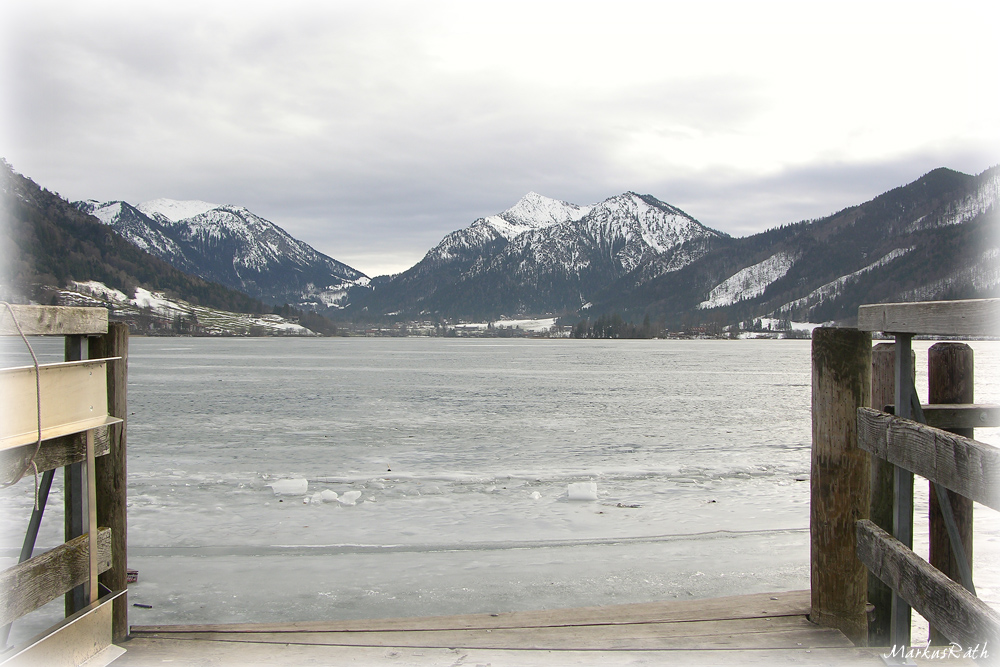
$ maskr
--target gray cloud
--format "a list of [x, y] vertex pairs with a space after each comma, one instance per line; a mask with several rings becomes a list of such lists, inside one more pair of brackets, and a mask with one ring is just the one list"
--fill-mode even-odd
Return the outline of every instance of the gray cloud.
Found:
[[[156, 5], [43, 3], [9, 10], [3, 53], [4, 89], [3, 154], [20, 171], [70, 198], [143, 200], [163, 197], [243, 204], [338, 259], [372, 274], [413, 264], [446, 233], [510, 206], [527, 191], [589, 204], [626, 190], [644, 191], [679, 206], [711, 226], [739, 235], [799, 219], [821, 216], [906, 182], [939, 165], [977, 172], [998, 161], [997, 130], [974, 110], [995, 100], [979, 89], [968, 103], [961, 96], [977, 72], [955, 77], [954, 72], [988, 67], [968, 57], [988, 52], [972, 35], [935, 55], [953, 68], [925, 69], [929, 86], [953, 80], [954, 105], [932, 103], [933, 94], [894, 83], [906, 58], [922, 58], [905, 36], [883, 35], [893, 52], [882, 60], [874, 43], [860, 41], [832, 57], [829, 49], [852, 36], [825, 32], [817, 18], [784, 13], [780, 4], [747, 11], [738, 2], [698, 11], [679, 4], [634, 2], [613, 13], [601, 4], [513, 3], [497, 8], [475, 3], [292, 3], [279, 12], [267, 6], [216, 3]], [[859, 37], [867, 37], [873, 26], [859, 22]], [[882, 80], [893, 94], [879, 97]], [[847, 18], [836, 28], [855, 30]]]

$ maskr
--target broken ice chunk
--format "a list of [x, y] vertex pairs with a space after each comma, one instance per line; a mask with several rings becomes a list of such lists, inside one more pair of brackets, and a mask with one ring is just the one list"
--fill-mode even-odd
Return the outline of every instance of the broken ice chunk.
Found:
[[286, 479], [278, 480], [266, 486], [271, 487], [275, 495], [305, 495], [308, 491], [308, 481], [304, 478], [298, 478], [294, 479]]
[[353, 506], [361, 495], [361, 491], [347, 491], [340, 496], [337, 500], [343, 505]]
[[568, 500], [593, 501], [597, 500], [597, 487], [596, 482], [582, 482], [570, 483], [568, 486]]

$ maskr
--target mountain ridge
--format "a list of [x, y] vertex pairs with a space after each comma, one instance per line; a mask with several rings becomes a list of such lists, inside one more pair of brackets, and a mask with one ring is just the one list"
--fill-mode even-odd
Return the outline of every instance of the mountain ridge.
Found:
[[[678, 329], [706, 323], [745, 323], [761, 318], [850, 324], [860, 304], [880, 301], [1000, 296], [1000, 169], [1000, 165], [973, 176], [942, 167], [878, 196], [825, 217], [778, 226], [738, 239], [706, 226], [686, 212], [651, 195], [628, 191], [593, 204], [579, 205], [529, 192], [503, 212], [481, 218], [444, 236], [417, 264], [398, 274], [373, 279], [319, 252], [242, 206], [162, 199], [133, 206], [124, 201], [75, 203], [76, 211], [91, 213], [135, 246], [170, 260], [175, 268], [264, 296], [273, 304], [303, 305], [344, 322], [485, 321], [523, 317], [559, 317], [564, 325], [617, 315], [630, 322], [655, 321], [662, 328]], [[118, 286], [105, 268], [99, 276], [84, 275], [72, 254], [74, 280], [96, 279]], [[59, 275], [70, 275], [50, 256], [44, 261]]]
[[[595, 303], [591, 312], [627, 311], [678, 322], [698, 311], [699, 317], [741, 322], [753, 317], [780, 315], [810, 322], [853, 322], [859, 304], [898, 300], [966, 298], [1000, 296], [1000, 276], [996, 255], [1000, 239], [1000, 167], [993, 167], [973, 177], [943, 167], [867, 201], [819, 219], [782, 226], [738, 239], [712, 250], [695, 265], [648, 281], [623, 282], [608, 288]], [[711, 292], [738, 273], [782, 252], [796, 256], [794, 262], [755, 296], [709, 309], [696, 309]]]
[[196, 200], [189, 201], [157, 199], [135, 206], [119, 201], [100, 203], [92, 200], [74, 203], [80, 210], [94, 215], [135, 244], [179, 269], [238, 290], [272, 304], [290, 303], [301, 308], [325, 309], [343, 307], [352, 288], [367, 288], [370, 279], [359, 271], [316, 250], [306, 243], [294, 238], [276, 224], [239, 205], [218, 205]]
[[627, 192], [594, 204], [581, 206], [531, 193], [507, 210], [495, 215], [477, 219], [471, 225], [446, 235], [420, 262], [406, 271], [378, 281], [376, 291], [355, 302], [354, 307], [382, 313], [407, 312], [414, 316], [437, 310], [446, 316], [495, 317], [536, 309], [553, 311], [580, 308], [596, 287], [633, 270], [640, 263], [658, 260], [660, 273], [677, 269], [701, 255], [709, 239], [727, 236], [705, 226], [681, 210], [651, 196]]
[[4, 261], [0, 263], [0, 291], [5, 299], [19, 301], [33, 299], [48, 303], [56, 298], [56, 291], [74, 282], [97, 281], [124, 294], [135, 294], [138, 287], [181, 296], [193, 304], [232, 312], [262, 313], [266, 310], [261, 302], [241, 292], [207, 281], [178, 269], [146, 252], [93, 217], [14, 170], [5, 160], [0, 165], [0, 244], [4, 249]]

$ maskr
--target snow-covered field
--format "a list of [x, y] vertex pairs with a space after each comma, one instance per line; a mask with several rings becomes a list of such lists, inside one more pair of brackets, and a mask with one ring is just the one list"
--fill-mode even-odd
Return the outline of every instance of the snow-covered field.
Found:
[[112, 307], [120, 313], [136, 314], [145, 311], [152, 317], [168, 322], [177, 317], [184, 318], [190, 325], [196, 323], [203, 333], [211, 335], [225, 334], [234, 335], [246, 334], [252, 329], [258, 329], [271, 335], [312, 336], [318, 335], [296, 323], [272, 314], [257, 315], [225, 311], [191, 304], [182, 300], [170, 299], [161, 293], [153, 292], [141, 287], [136, 288], [134, 297], [130, 298], [122, 292], [97, 281], [76, 282], [71, 281], [68, 289], [60, 291], [61, 304], [71, 305]]
[[505, 319], [499, 320], [489, 323], [478, 323], [458, 324], [454, 327], [459, 330], [484, 330], [491, 324], [496, 328], [519, 329], [526, 331], [543, 332], [548, 332], [555, 324], [557, 318], [553, 317], [552, 318], [532, 319]]

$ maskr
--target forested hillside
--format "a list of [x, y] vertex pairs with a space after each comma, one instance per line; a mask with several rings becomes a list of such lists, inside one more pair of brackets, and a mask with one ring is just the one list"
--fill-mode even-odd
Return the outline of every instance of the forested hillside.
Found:
[[48, 303], [52, 295], [46, 292], [47, 288], [64, 286], [70, 280], [84, 281], [96, 280], [130, 295], [140, 285], [200, 305], [237, 312], [258, 313], [266, 311], [261, 302], [244, 294], [184, 273], [134, 246], [95, 218], [82, 212], [56, 194], [40, 187], [31, 180], [16, 173], [5, 160], [0, 168], [0, 187], [2, 194], [0, 205], [0, 239], [4, 260], [0, 266], [0, 281], [6, 298], [29, 298]]

